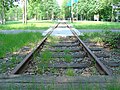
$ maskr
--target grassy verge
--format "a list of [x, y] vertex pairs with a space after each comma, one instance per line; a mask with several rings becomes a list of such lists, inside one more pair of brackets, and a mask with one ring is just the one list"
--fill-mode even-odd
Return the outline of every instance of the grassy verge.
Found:
[[104, 22], [90, 21], [82, 21], [78, 22], [74, 22], [73, 24], [76, 29], [108, 29], [106, 30], [113, 29], [120, 29], [120, 23], [118, 22]]
[[6, 24], [2, 25], [0, 23], [0, 30], [45, 30], [49, 28], [49, 27], [53, 25], [53, 22], [50, 21], [46, 22], [47, 21], [39, 22], [41, 21], [34, 22], [30, 22], [30, 21], [25, 25], [26, 24], [22, 24], [22, 22], [16, 21], [8, 21]]
[[21, 62], [26, 55], [28, 53], [24, 53], [24, 51], [18, 55], [18, 54], [15, 54], [15, 52], [18, 52], [19, 53], [19, 51], [23, 50], [23, 47], [26, 46], [30, 48], [33, 48], [38, 42], [39, 41], [43, 38], [41, 34], [42, 33], [37, 33], [29, 32], [31, 33], [27, 33], [11, 34], [0, 34], [0, 74], [4, 73], [8, 74], [12, 71], [10, 70], [13, 70], [16, 65]]
[[103, 32], [100, 33], [98, 32], [84, 33], [84, 36], [80, 36], [80, 38], [84, 40], [88, 39], [93, 42], [101, 43], [106, 44], [112, 48], [116, 48], [119, 47], [120, 39], [120, 32], [114, 32], [107, 31]]
[[24, 87], [22, 85], [21, 87], [16, 85], [17, 86], [13, 86], [12, 84], [8, 86], [8, 88], [3, 89], [6, 90], [120, 90], [120, 85], [115, 83], [111, 84], [104, 84], [104, 87], [103, 84], [101, 85], [97, 83], [95, 84], [91, 83], [93, 84], [89, 83], [80, 83], [76, 85], [74, 84], [76, 83], [71, 83], [63, 85], [61, 84], [62, 85], [58, 84], [55, 84], [53, 81], [53, 84], [49, 84], [47, 85], [44, 83], [39, 84], [41, 85], [37, 84], [34, 84], [34, 82], [31, 86], [31, 84], [25, 84]]
[[30, 43], [33, 44], [37, 42], [39, 41], [37, 40], [41, 40], [43, 38], [41, 34], [42, 33], [35, 33], [29, 32], [31, 33], [26, 33], [12, 34], [0, 34], [0, 57], [4, 57], [7, 53], [16, 51], [17, 50], [18, 50], [24, 46], [30, 44]]

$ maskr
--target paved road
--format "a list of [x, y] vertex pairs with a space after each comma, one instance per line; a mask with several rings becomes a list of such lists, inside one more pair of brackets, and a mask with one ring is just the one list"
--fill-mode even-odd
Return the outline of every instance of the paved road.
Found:
[[[42, 33], [47, 30], [0, 30], [0, 33], [9, 34], [15, 34], [23, 32], [38, 32]], [[83, 33], [84, 32], [88, 33], [91, 32], [101, 32], [106, 30], [92, 30], [80, 29], [82, 30], [78, 30]], [[120, 30], [110, 30], [113, 32], [120, 32]]]
[[0, 33], [9, 34], [15, 34], [23, 32], [38, 32], [42, 33], [46, 30], [0, 30]]
[[[52, 31], [51, 36], [73, 36], [73, 34], [67, 26], [66, 24], [61, 24], [63, 23], [59, 24], [57, 28], [55, 28], [53, 32]], [[79, 35], [83, 35], [83, 33], [79, 32], [80, 31], [74, 28], [71, 28]], [[50, 30], [51, 32], [52, 28], [50, 28], [43, 33], [42, 34], [44, 37]], [[69, 24], [69, 26], [70, 26], [70, 25]], [[61, 29], [61, 27], [62, 27], [62, 28]]]

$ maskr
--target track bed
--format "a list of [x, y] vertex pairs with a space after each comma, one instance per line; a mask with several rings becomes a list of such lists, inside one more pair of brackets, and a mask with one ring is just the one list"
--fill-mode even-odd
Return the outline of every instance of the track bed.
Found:
[[[64, 22], [57, 24], [52, 30], [51, 30], [48, 32], [46, 36], [33, 52], [32, 52], [19, 64], [17, 66], [13, 71], [13, 74], [37, 75], [54, 76], [77, 76], [84, 75], [82, 76], [99, 75], [112, 75], [112, 74], [104, 64], [101, 62], [99, 60], [83, 42], [78, 36], [74, 30], [69, 25]], [[70, 36], [50, 36], [56, 30], [62, 30], [65, 29], [73, 35]]]
[[[104, 52], [104, 48], [96, 45], [95, 43], [87, 42], [83, 42], [76, 33], [73, 28], [64, 22], [62, 22], [53, 27], [46, 35], [39, 45], [35, 47], [35, 49], [26, 56], [21, 63], [19, 63], [11, 73], [13, 75], [5, 76], [0, 76], [0, 88], [3, 90], [8, 90], [12, 88], [12, 89], [31, 90], [35, 89], [36, 90], [109, 90], [109, 88], [113, 87], [118, 88], [114, 90], [118, 90], [120, 82], [119, 69], [120, 66], [119, 61], [113, 60], [111, 55], [106, 52]], [[52, 33], [54, 33], [54, 30], [64, 30], [62, 29], [66, 29], [72, 32], [72, 36], [52, 36]]]

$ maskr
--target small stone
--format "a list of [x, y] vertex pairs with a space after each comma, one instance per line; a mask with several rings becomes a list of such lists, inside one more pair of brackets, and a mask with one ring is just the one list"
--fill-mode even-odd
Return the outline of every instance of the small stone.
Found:
[[6, 58], [4, 58], [5, 61], [6, 59], [6, 61], [10, 59]]
[[74, 69], [76, 73], [78, 70], [78, 69]]

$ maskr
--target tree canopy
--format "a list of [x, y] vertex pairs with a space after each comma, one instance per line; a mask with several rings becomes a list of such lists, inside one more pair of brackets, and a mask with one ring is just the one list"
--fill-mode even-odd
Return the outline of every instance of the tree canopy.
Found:
[[[56, 0], [27, 0], [27, 19], [37, 19], [35, 20], [44, 19], [53, 19], [58, 17], [59, 16], [60, 8]], [[21, 4], [24, 4], [22, 3], [26, 1], [24, 0], [0, 0], [0, 20], [2, 20], [2, 22], [5, 20], [11, 19], [9, 20], [15, 20], [15, 18], [22, 18], [22, 13], [25, 13], [23, 12], [24, 8], [17, 6], [19, 5], [14, 5], [14, 2], [21, 2]], [[20, 5], [22, 6], [24, 5]]]
[[[100, 19], [102, 20], [102, 19], [107, 21], [112, 19], [115, 20], [116, 16], [116, 12], [120, 10], [119, 9], [115, 9], [114, 10], [113, 5], [117, 5], [120, 1], [120, 0], [73, 0], [73, 2], [70, 0], [64, 0], [61, 9], [56, 0], [27, 0], [27, 19], [31, 19], [40, 20], [40, 19], [44, 20], [51, 19], [55, 19], [59, 18], [68, 19], [73, 15], [74, 18], [78, 18], [80, 20], [93, 20], [94, 15], [99, 15]], [[24, 8], [20, 7], [18, 6], [20, 5], [14, 5], [14, 1], [19, 2], [17, 1], [21, 2], [22, 5], [25, 0], [1, 0], [0, 1], [0, 21], [3, 23], [5, 23], [6, 20], [15, 20], [22, 19]], [[68, 4], [69, 2], [69, 6]]]
[[[68, 18], [71, 17], [71, 12], [75, 13], [74, 14], [74, 16], [75, 18], [77, 13], [79, 17], [79, 19], [86, 20], [93, 20], [93, 16], [97, 14], [99, 14], [100, 18], [101, 19], [108, 20], [116, 17], [115, 12], [115, 10], [112, 11], [112, 5], [118, 4], [120, 1], [120, 0], [78, 0], [78, 2], [74, 3], [72, 3], [70, 7], [68, 4], [68, 3], [72, 1], [70, 0], [64, 0], [62, 7], [62, 12], [64, 12], [65, 16], [64, 14], [64, 18]], [[71, 8], [75, 8], [73, 10], [73, 12]], [[70, 14], [67, 13], [69, 12]], [[112, 15], [113, 13], [113, 17]]]

